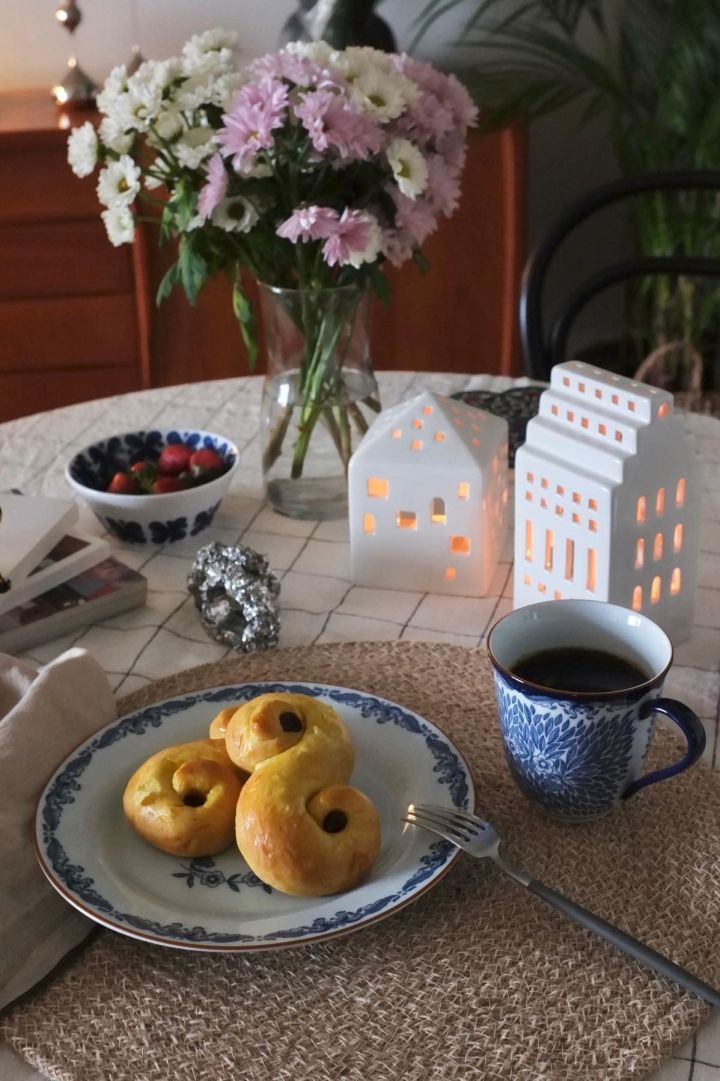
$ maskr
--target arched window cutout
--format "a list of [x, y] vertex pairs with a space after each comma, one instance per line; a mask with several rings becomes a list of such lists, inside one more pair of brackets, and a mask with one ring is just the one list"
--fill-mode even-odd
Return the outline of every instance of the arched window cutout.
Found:
[[366, 512], [363, 517], [363, 532], [367, 534], [375, 534], [375, 517], [372, 513]]
[[638, 585], [634, 588], [632, 598], [632, 609], [635, 611], [641, 611], [642, 607], [642, 598], [643, 594], [642, 587]]

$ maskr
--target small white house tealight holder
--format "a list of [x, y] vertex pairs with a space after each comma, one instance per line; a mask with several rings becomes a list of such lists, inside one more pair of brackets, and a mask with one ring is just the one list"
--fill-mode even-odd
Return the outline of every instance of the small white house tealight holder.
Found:
[[525, 444], [516, 452], [515, 464], [514, 608], [539, 601], [578, 597], [611, 602], [645, 614], [662, 627], [674, 643], [685, 640], [692, 631], [699, 540], [700, 464], [692, 436], [674, 410], [672, 394], [575, 360], [553, 367], [550, 388], [541, 395], [538, 415], [528, 423]]
[[452, 399], [426, 391], [414, 398], [381, 412], [351, 458], [349, 469], [349, 518], [353, 583], [384, 588], [480, 597], [487, 594], [505, 535], [508, 507], [508, 426], [505, 420]]

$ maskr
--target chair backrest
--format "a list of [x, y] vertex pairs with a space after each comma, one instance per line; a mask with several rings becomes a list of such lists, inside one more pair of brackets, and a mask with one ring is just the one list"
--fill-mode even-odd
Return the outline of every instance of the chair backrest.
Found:
[[700, 190], [720, 192], [720, 170], [678, 170], [637, 175], [613, 181], [590, 191], [573, 203], [555, 222], [528, 259], [523, 276], [519, 310], [520, 332], [526, 370], [533, 378], [547, 380], [553, 365], [567, 359], [567, 341], [572, 324], [585, 305], [597, 294], [620, 281], [654, 275], [689, 276], [720, 278], [720, 258], [691, 254], [656, 256], [641, 255], [605, 266], [590, 274], [567, 297], [551, 320], [546, 320], [544, 312], [544, 295], [547, 275], [556, 253], [568, 235], [589, 218], [609, 205], [654, 191], [683, 191]]

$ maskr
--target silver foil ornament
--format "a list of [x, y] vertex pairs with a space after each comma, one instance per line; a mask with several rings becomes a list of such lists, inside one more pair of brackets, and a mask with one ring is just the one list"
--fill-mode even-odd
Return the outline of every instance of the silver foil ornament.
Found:
[[188, 588], [199, 611], [202, 625], [208, 634], [216, 640], [237, 650], [251, 652], [276, 646], [279, 639], [280, 626], [276, 604], [280, 589], [279, 581], [269, 568], [268, 559], [251, 548], [243, 545], [225, 545], [214, 542], [199, 548], [187, 579]]

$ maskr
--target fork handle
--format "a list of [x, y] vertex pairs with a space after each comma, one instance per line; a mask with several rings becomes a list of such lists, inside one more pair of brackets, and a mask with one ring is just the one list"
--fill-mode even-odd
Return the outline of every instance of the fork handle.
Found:
[[593, 931], [631, 957], [680, 985], [714, 1006], [720, 1008], [720, 992], [707, 984], [663, 955], [539, 881], [532, 879], [527, 883], [527, 889], [581, 925]]

